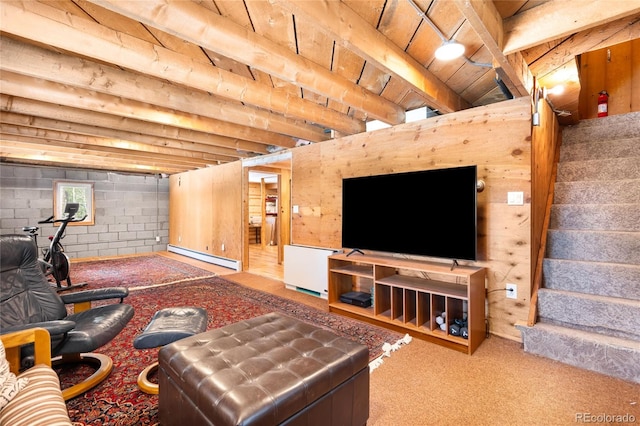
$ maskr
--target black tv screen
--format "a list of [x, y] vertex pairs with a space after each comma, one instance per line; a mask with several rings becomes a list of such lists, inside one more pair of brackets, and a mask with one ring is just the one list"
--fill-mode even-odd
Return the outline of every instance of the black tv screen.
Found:
[[477, 260], [477, 166], [461, 167], [343, 179], [342, 234], [342, 248], [389, 252], [459, 260]]

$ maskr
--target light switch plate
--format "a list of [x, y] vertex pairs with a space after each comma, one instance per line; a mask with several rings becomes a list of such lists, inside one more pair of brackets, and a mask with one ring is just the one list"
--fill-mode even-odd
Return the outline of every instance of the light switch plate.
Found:
[[508, 192], [508, 200], [507, 198], [508, 205], [523, 205], [524, 203], [524, 193], [522, 192]]

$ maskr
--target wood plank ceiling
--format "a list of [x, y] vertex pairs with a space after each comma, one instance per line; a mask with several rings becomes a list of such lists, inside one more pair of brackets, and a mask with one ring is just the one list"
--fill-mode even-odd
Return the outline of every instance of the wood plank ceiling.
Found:
[[[367, 121], [379, 120], [392, 125], [404, 123], [406, 111], [426, 106], [441, 114], [521, 96], [529, 96], [536, 82], [549, 86], [562, 83], [569, 87], [564, 96], [553, 97], [555, 108], [571, 112], [565, 123], [578, 120], [578, 84], [576, 58], [582, 53], [640, 37], [640, 0], [346, 0], [312, 1], [276, 0], [163, 0], [1, 0], [0, 5], [0, 161], [154, 174], [170, 174], [264, 154], [309, 142], [318, 143], [331, 138], [363, 132]], [[454, 39], [466, 46], [465, 57], [447, 62], [436, 60], [433, 54], [444, 40]]]

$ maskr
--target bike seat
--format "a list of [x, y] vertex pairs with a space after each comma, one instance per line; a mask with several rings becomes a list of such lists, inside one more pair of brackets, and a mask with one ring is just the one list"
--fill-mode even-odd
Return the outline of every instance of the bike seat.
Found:
[[21, 229], [25, 232], [28, 232], [32, 234], [38, 231], [39, 229], [39, 227], [29, 226], [31, 227], [24, 227]]

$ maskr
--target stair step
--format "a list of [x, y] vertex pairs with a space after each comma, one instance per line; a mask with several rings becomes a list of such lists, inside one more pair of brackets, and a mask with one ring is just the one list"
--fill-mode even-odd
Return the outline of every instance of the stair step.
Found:
[[515, 325], [522, 332], [524, 351], [640, 384], [640, 263], [640, 112], [581, 121], [577, 125], [564, 127], [547, 240], [546, 255], [543, 266], [543, 288], [538, 290], [537, 298], [539, 322], [532, 327], [520, 324]]
[[640, 300], [640, 265], [630, 265], [555, 259], [545, 259], [543, 266], [544, 287], [549, 289], [569, 291], [636, 300]]
[[627, 179], [629, 180], [611, 181], [589, 181], [567, 182], [556, 182], [554, 189], [554, 204], [640, 204], [640, 179]]
[[551, 321], [569, 327], [591, 332], [636, 340], [640, 342], [640, 301], [620, 298], [580, 293], [569, 291], [541, 288], [538, 292], [538, 314], [542, 322]]
[[580, 121], [577, 125], [564, 127], [562, 138], [562, 144], [564, 145], [594, 141], [604, 141], [637, 137], [640, 133], [640, 112], [628, 113], [630, 114], [619, 115]]
[[525, 352], [542, 356], [574, 366], [635, 383], [640, 383], [640, 342], [576, 330], [540, 322], [531, 327], [520, 324], [515, 325], [522, 333]]
[[554, 230], [550, 229], [548, 233], [546, 257], [553, 259], [566, 259], [599, 262], [609, 262], [636, 265], [640, 264], [640, 232], [583, 231], [575, 230]]
[[575, 230], [598, 230], [621, 231], [640, 231], [640, 204], [554, 204], [551, 209], [551, 213], [549, 227], [552, 229]]
[[557, 177], [557, 182], [578, 181], [605, 181], [635, 179], [640, 179], [640, 155], [635, 157], [615, 158], [592, 160], [564, 162], [558, 164]]
[[559, 162], [566, 162], [629, 157], [640, 157], [640, 136], [632, 138], [615, 140], [611, 141], [591, 141], [587, 143], [580, 143], [565, 145], [561, 146]]

